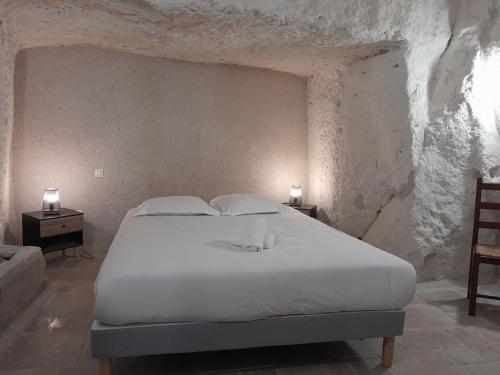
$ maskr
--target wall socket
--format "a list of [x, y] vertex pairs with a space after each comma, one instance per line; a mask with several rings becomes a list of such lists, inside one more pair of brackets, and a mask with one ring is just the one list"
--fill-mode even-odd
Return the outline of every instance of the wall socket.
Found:
[[104, 169], [102, 168], [96, 168], [98, 169], [94, 169], [94, 177], [98, 178], [102, 178], [104, 175]]

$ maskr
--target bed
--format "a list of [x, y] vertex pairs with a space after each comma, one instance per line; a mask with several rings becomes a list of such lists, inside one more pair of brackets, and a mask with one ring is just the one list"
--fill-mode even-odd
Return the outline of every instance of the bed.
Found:
[[415, 271], [409, 263], [321, 223], [289, 207], [281, 206], [279, 213], [258, 215], [266, 221], [267, 229], [276, 236], [275, 247], [259, 252], [240, 252], [228, 240], [241, 219], [228, 216], [134, 216], [134, 210], [129, 211], [122, 222], [99, 273], [95, 285], [94, 321], [91, 332], [92, 355], [100, 360], [101, 375], [112, 373], [111, 359], [119, 357], [285, 345], [375, 337], [383, 337], [382, 366], [391, 367], [394, 337], [402, 334], [404, 323], [403, 307], [413, 299], [415, 291]]

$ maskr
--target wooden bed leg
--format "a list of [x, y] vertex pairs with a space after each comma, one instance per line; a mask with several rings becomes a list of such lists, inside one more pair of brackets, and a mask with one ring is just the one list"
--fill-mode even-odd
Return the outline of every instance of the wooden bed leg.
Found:
[[100, 358], [99, 361], [99, 375], [112, 375], [113, 373], [112, 360], [109, 358]]
[[381, 365], [385, 368], [389, 368], [392, 366], [394, 349], [395, 339], [394, 335], [393, 337], [384, 337], [383, 339], [382, 360]]

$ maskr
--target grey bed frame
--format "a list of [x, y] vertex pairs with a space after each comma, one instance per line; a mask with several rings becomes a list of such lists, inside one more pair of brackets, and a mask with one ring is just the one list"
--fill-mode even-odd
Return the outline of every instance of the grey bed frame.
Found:
[[405, 314], [403, 310], [385, 310], [381, 311], [361, 311], [320, 314], [283, 316], [243, 322], [206, 322], [184, 323], [140, 324], [123, 325], [119, 326], [107, 325], [94, 321], [91, 330], [92, 357], [99, 358], [100, 375], [109, 375], [113, 373], [113, 359], [124, 357], [163, 354], [250, 348], [256, 347], [290, 345], [367, 338], [383, 337], [382, 358], [382, 366], [388, 368], [392, 363], [395, 336], [402, 335], [403, 331]]

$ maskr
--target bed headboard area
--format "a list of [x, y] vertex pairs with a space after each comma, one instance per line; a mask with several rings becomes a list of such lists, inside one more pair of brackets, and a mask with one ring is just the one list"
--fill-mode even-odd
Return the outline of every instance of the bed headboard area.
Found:
[[[86, 246], [95, 251], [106, 251], [126, 211], [151, 197], [170, 195], [195, 195], [207, 200], [221, 194], [236, 192], [253, 192], [266, 195], [278, 201], [286, 201], [290, 185], [307, 185], [307, 105], [306, 80], [296, 76], [264, 69], [176, 61], [84, 47], [72, 48], [57, 47], [22, 50], [16, 57], [14, 133], [13, 137], [11, 207], [8, 236], [20, 242], [20, 212], [41, 209], [43, 188], [55, 186], [60, 190], [61, 206], [84, 210]], [[94, 178], [94, 170], [103, 168], [102, 178]]]

